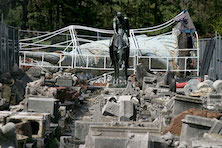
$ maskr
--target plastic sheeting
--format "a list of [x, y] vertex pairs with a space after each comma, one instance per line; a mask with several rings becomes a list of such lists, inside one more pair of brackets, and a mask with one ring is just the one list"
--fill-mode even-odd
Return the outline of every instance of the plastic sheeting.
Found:
[[[143, 55], [141, 56], [158, 57], [169, 57], [167, 58], [175, 57], [179, 54], [177, 53], [178, 45], [178, 41], [176, 31], [172, 31], [174, 32], [168, 35], [161, 35], [157, 36], [149, 37], [146, 35], [137, 35], [136, 38], [138, 42], [140, 53]], [[83, 56], [84, 55], [109, 55], [109, 46], [110, 40], [99, 40], [101, 41], [96, 41], [91, 43], [87, 43], [80, 46], [80, 48]], [[133, 38], [129, 38], [130, 42], [130, 56], [134, 56], [137, 49], [136, 48], [133, 40], [131, 39]], [[165, 60], [167, 59], [157, 59], [157, 60], [166, 66], [167, 61]]]

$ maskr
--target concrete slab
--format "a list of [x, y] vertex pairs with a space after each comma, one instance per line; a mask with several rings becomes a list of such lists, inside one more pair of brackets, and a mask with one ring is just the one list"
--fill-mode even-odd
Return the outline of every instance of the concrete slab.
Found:
[[200, 110], [202, 109], [202, 100], [199, 98], [194, 97], [190, 97], [182, 95], [176, 95], [174, 98], [173, 114], [173, 116], [175, 116], [181, 113], [186, 110], [191, 109], [189, 108], [194, 108]]
[[58, 78], [56, 81], [56, 85], [60, 86], [61, 87], [69, 87], [73, 86], [73, 80], [71, 79], [66, 79]]
[[208, 94], [207, 97], [207, 105], [209, 106], [213, 106], [219, 104], [221, 104], [222, 102], [222, 94]]
[[158, 129], [153, 128], [137, 127], [122, 127], [104, 126], [90, 126], [90, 129], [88, 138], [86, 143], [86, 147], [95, 148], [105, 148], [103, 147], [110, 148], [114, 148], [112, 147], [119, 148], [124, 148], [122, 147], [131, 148], [135, 148], [133, 147], [141, 148], [145, 148], [149, 147], [149, 141], [150, 143], [149, 136], [151, 134], [157, 134], [159, 133]]
[[120, 101], [119, 117], [119, 121], [128, 121], [132, 120], [132, 118], [134, 115], [134, 106], [132, 101]]
[[213, 126], [214, 122], [212, 119], [201, 117], [200, 116], [186, 115], [184, 119], [181, 121], [183, 122], [181, 131], [180, 140], [181, 143], [185, 143], [189, 146], [191, 146], [191, 143], [192, 139], [197, 139], [201, 137], [203, 137], [204, 133], [208, 132], [212, 126]]
[[7, 122], [14, 122], [16, 123], [24, 121], [29, 121], [31, 123], [32, 133], [32, 138], [40, 138], [44, 137], [45, 131], [46, 128], [50, 126], [50, 114], [48, 113], [35, 113], [23, 112], [19, 112], [15, 114], [11, 114], [7, 119]]
[[85, 137], [87, 136], [89, 131], [89, 127], [92, 125], [101, 125], [108, 124], [108, 122], [97, 122], [89, 121], [77, 120], [75, 123], [75, 132], [74, 134], [75, 138], [79, 139], [80, 140], [85, 141]]
[[213, 125], [209, 131], [208, 133], [221, 134], [222, 136], [222, 122], [216, 119], [212, 119], [214, 120], [214, 124]]
[[32, 112], [35, 111], [33, 112], [44, 113], [50, 113], [53, 118], [57, 117], [58, 115], [59, 103], [58, 105], [59, 101], [59, 100], [52, 98], [43, 97], [35, 96], [30, 96], [28, 99], [28, 105], [27, 103], [28, 111]]
[[118, 104], [114, 102], [107, 101], [103, 108], [102, 109], [102, 114], [105, 115], [110, 115], [117, 116], [118, 118], [119, 114], [119, 110], [120, 108], [119, 104]]

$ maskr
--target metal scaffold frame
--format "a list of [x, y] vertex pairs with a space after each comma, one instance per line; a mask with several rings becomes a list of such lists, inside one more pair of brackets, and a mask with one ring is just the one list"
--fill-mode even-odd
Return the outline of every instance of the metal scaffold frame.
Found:
[[[88, 43], [93, 43], [100, 40], [109, 40], [114, 32], [111, 30], [100, 29], [89, 27], [76, 25], [72, 25], [53, 32], [40, 32], [20, 30], [20, 33], [28, 33], [35, 34], [38, 36], [20, 39], [20, 66], [37, 66], [44, 67], [67, 68], [85, 69], [104, 70], [114, 70], [110, 65], [110, 61], [109, 54], [104, 55], [92, 54], [82, 54], [83, 47], [81, 45]], [[130, 39], [132, 40], [135, 49], [131, 48], [129, 49], [134, 51], [133, 56], [131, 53], [130, 60], [132, 61], [129, 70], [133, 70], [136, 74], [136, 67], [139, 63], [139, 60], [144, 59], [148, 60], [148, 66], [151, 71], [166, 71], [170, 70], [173, 71], [192, 72], [196, 72], [196, 75], [199, 75], [199, 41], [197, 32], [194, 33], [196, 37], [196, 48], [190, 49], [176, 49], [179, 51], [190, 51], [194, 53], [192, 56], [173, 56], [169, 57], [165, 56], [164, 57], [144, 56], [142, 55], [140, 46], [138, 42], [137, 38], [135, 34], [142, 34], [146, 33], [160, 30], [170, 26], [176, 21], [172, 19], [167, 22], [160, 25], [154, 27], [135, 29], [130, 29]], [[172, 59], [178, 60], [179, 59], [184, 59], [184, 69], [180, 69], [176, 68], [172, 69], [169, 69], [169, 65]], [[158, 69], [152, 68], [153, 59], [161, 59], [159, 58], [166, 60], [166, 69]], [[49, 40], [58, 36], [62, 36], [65, 40], [51, 44], [46, 44], [48, 40]], [[195, 63], [195, 69], [187, 69], [187, 59], [192, 59]], [[57, 63], [53, 65], [51, 64], [47, 64], [48, 60], [45, 59], [50, 56], [56, 58]], [[39, 56], [38, 60], [33, 59], [29, 61], [27, 57], [34, 54]], [[50, 48], [60, 49], [60, 52], [50, 52], [44, 51]], [[71, 59], [68, 64], [64, 64], [64, 59], [69, 58]], [[89, 62], [93, 61], [97, 61], [98, 64], [93, 64]], [[176, 16], [183, 14], [181, 13]], [[173, 32], [169, 32], [169, 34]]]
[[15, 66], [19, 66], [19, 57], [18, 59], [19, 51], [19, 47], [18, 32], [18, 28], [17, 28], [0, 23], [0, 74], [3, 73], [12, 71], [13, 67]]

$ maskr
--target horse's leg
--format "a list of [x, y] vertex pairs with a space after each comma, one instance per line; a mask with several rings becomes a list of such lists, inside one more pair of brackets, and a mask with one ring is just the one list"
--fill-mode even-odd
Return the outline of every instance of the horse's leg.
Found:
[[117, 72], [116, 65], [116, 61], [113, 62], [114, 66], [114, 84], [116, 84], [117, 80]]
[[124, 67], [125, 77], [126, 83], [128, 79], [127, 68], [127, 64], [125, 60], [124, 63]]
[[126, 82], [126, 84], [128, 79], [127, 72], [127, 60], [126, 62], [127, 58], [126, 60], [126, 54], [124, 53], [123, 63], [124, 65], [123, 64], [124, 68], [123, 69]]
[[123, 56], [123, 52], [122, 49], [119, 49], [120, 53], [119, 51], [119, 65], [123, 65], [122, 64], [123, 57], [122, 59]]
[[117, 51], [115, 54], [115, 71], [116, 79], [116, 83], [119, 84], [119, 54]]
[[117, 84], [119, 84], [119, 64], [118, 62], [116, 67], [117, 75]]

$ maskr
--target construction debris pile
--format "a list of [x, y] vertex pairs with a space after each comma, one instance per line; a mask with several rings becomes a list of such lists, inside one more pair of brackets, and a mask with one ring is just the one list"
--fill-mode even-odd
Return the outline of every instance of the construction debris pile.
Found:
[[[7, 75], [2, 77], [0, 88], [1, 93], [0, 108], [0, 141], [1, 147], [56, 147], [65, 148], [69, 147], [84, 148], [132, 148], [136, 147], [141, 148], [159, 148], [174, 147], [179, 148], [218, 147], [222, 147], [222, 80], [211, 81], [206, 78], [201, 83], [200, 79], [190, 79], [182, 88], [172, 73], [151, 73], [146, 71], [140, 64], [137, 68], [137, 74], [129, 76], [127, 85], [118, 87], [108, 83], [106, 86], [98, 86], [88, 82], [82, 82], [75, 74], [67, 72], [59, 72], [52, 74], [40, 72], [32, 74], [29, 69], [27, 75], [23, 72], [23, 82], [27, 82], [23, 90], [23, 97], [19, 97], [22, 92], [17, 91], [17, 93], [11, 88], [19, 88], [16, 85], [20, 79]], [[26, 81], [29, 75], [34, 81]], [[13, 94], [20, 94], [15, 96], [13, 101]]]

